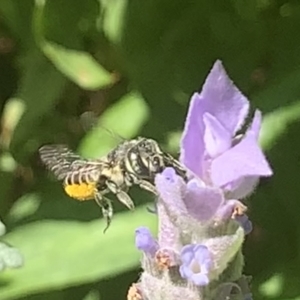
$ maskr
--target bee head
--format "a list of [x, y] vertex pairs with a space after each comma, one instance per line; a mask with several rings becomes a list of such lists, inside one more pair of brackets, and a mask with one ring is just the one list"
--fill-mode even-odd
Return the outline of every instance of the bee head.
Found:
[[183, 178], [186, 179], [186, 169], [175, 159], [169, 154], [162, 151], [157, 142], [151, 139], [144, 138], [140, 138], [138, 143], [136, 144], [137, 152], [141, 159], [142, 164], [148, 169], [148, 173], [153, 180], [155, 175], [163, 171], [163, 169], [167, 167], [171, 167], [175, 169], [176, 173]]
[[160, 148], [157, 142], [151, 139], [143, 138], [138, 138], [135, 143], [128, 152], [127, 161], [127, 170], [132, 173], [141, 178], [148, 179], [152, 180], [156, 174], [162, 171], [164, 166], [163, 153]]
[[162, 152], [157, 142], [154, 140], [146, 138], [141, 137], [137, 139], [137, 142], [134, 148], [136, 148], [137, 151], [141, 153], [148, 153], [149, 155], [158, 153], [162, 153]]

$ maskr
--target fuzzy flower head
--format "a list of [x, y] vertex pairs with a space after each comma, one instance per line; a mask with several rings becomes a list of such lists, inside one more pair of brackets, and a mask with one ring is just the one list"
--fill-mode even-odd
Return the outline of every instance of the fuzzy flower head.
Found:
[[155, 252], [158, 250], [158, 246], [157, 242], [153, 237], [149, 229], [145, 227], [140, 227], [136, 230], [135, 235], [135, 244], [137, 249], [141, 250], [146, 254], [151, 255], [149, 256], [154, 256]]
[[[154, 262], [148, 270], [146, 265], [140, 284], [145, 300], [172, 299], [202, 300], [221, 299], [224, 295], [229, 296], [236, 290], [245, 298], [252, 294], [247, 288], [242, 288], [241, 281], [244, 262], [241, 250], [245, 235], [252, 231], [252, 224], [245, 213], [248, 208], [240, 201], [253, 191], [260, 177], [272, 175], [272, 171], [258, 143], [258, 138], [261, 125], [261, 113], [257, 109], [244, 134], [238, 134], [244, 124], [249, 111], [249, 102], [228, 77], [220, 61], [216, 61], [205, 82], [202, 91], [193, 95], [190, 103], [182, 137], [180, 163], [187, 169], [187, 179], [182, 177], [171, 167], [165, 168], [162, 173], [156, 175], [155, 185], [159, 195], [156, 206], [160, 230], [156, 241], [149, 232], [143, 229], [137, 231], [137, 247], [155, 259], [154, 251], [164, 253], [164, 261], [172, 261], [167, 266], [176, 270], [173, 275], [165, 276], [155, 266]], [[186, 287], [181, 281], [186, 281]]]

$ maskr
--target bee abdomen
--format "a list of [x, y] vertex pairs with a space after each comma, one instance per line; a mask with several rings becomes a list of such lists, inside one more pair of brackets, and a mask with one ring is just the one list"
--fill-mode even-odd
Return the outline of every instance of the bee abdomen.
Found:
[[94, 183], [98, 181], [100, 177], [100, 171], [94, 171], [96, 170], [90, 171], [87, 169], [83, 168], [82, 170], [78, 171], [73, 171], [66, 175], [64, 182], [67, 185], [79, 184], [86, 183]]

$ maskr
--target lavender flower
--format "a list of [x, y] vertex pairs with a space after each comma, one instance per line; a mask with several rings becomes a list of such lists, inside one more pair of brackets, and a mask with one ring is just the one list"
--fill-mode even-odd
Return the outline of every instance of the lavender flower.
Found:
[[155, 252], [158, 250], [158, 246], [157, 242], [153, 237], [149, 229], [145, 227], [141, 227], [136, 230], [136, 237], [135, 241], [136, 247], [140, 250], [144, 251], [147, 254], [154, 256]]
[[235, 217], [235, 220], [240, 223], [240, 224], [243, 228], [245, 232], [245, 235], [249, 234], [252, 230], [253, 229], [252, 222], [251, 222], [246, 214], [242, 214], [244, 215], [239, 215]]
[[[143, 271], [139, 284], [139, 296], [144, 300], [180, 299], [195, 300], [247, 299], [251, 296], [248, 281], [243, 274], [243, 259], [241, 247], [245, 237], [252, 229], [252, 225], [245, 213], [248, 208], [239, 200], [252, 193], [261, 176], [272, 176], [272, 171], [258, 144], [258, 138], [261, 122], [261, 112], [256, 110], [251, 124], [243, 135], [236, 135], [243, 125], [249, 110], [249, 102], [234, 85], [228, 77], [220, 61], [216, 61], [206, 80], [201, 93], [195, 93], [192, 97], [182, 137], [180, 161], [188, 170], [188, 180], [184, 181], [171, 167], [156, 176], [155, 182], [159, 197], [156, 205], [159, 222], [159, 229], [157, 242], [146, 229], [137, 229], [137, 247], [150, 254], [142, 262]], [[161, 269], [162, 259], [165, 267]]]
[[210, 269], [211, 269], [212, 261], [210, 253], [207, 248], [208, 247], [198, 244], [191, 244], [183, 247], [181, 254], [181, 259], [182, 263], [179, 270], [180, 274], [183, 278], [187, 279], [192, 282], [196, 285], [203, 286], [209, 284], [209, 277], [208, 277]]

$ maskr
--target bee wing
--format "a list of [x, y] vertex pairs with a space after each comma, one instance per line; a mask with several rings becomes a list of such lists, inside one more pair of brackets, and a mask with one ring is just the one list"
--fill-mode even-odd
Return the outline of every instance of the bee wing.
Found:
[[76, 154], [66, 146], [57, 144], [59, 145], [48, 145], [42, 146], [39, 150], [40, 157], [42, 161], [45, 165], [59, 180], [63, 180], [68, 177], [74, 179], [81, 177], [80, 181], [85, 181], [83, 177], [86, 177], [86, 181], [91, 181], [92, 179], [100, 176], [101, 170], [105, 165], [106, 167], [106, 162], [99, 160], [91, 160], [85, 159], [80, 156]]

